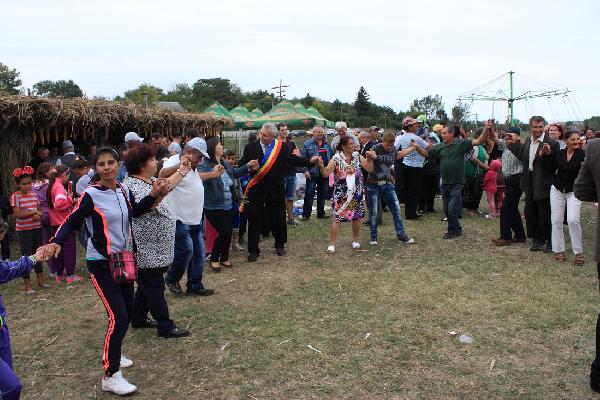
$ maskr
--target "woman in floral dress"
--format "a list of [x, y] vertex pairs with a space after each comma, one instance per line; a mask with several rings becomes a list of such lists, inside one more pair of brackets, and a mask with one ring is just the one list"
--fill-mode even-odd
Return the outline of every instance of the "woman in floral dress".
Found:
[[319, 163], [322, 176], [326, 177], [334, 173], [334, 186], [332, 204], [331, 242], [326, 251], [331, 254], [335, 252], [335, 245], [341, 222], [351, 221], [353, 234], [352, 249], [360, 249], [359, 236], [360, 228], [365, 209], [363, 177], [361, 171], [361, 166], [369, 172], [373, 170], [373, 164], [372, 159], [376, 157], [375, 153], [371, 151], [366, 152], [366, 158], [362, 156], [355, 150], [353, 141], [351, 137], [346, 136], [341, 138], [336, 148], [337, 151], [326, 167], [320, 159]]

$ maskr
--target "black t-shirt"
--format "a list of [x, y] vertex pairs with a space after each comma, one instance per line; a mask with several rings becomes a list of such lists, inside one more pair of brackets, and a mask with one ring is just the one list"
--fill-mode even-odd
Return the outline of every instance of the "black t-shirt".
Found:
[[385, 150], [381, 144], [376, 144], [370, 149], [377, 154], [377, 159], [373, 160], [374, 166], [373, 171], [368, 174], [367, 182], [372, 182], [384, 180], [390, 182], [391, 180], [391, 169], [394, 164], [395, 158], [397, 151], [392, 145], [392, 149], [389, 152]]
[[[289, 163], [286, 163], [285, 174], [285, 176], [295, 176], [298, 168]], [[290, 154], [294, 149], [298, 148], [293, 140], [288, 138], [283, 144], [287, 146], [289, 150]], [[302, 168], [299, 168], [300, 172], [302, 172]]]

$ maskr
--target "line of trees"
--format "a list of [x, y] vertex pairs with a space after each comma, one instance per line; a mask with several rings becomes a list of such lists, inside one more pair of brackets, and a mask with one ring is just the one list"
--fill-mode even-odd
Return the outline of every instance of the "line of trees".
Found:
[[[474, 129], [474, 125], [470, 120], [471, 112], [468, 104], [458, 103], [452, 107], [450, 115], [447, 115], [442, 97], [436, 94], [413, 100], [407, 110], [396, 111], [390, 107], [372, 102], [366, 89], [361, 85], [353, 103], [343, 102], [338, 99], [330, 102], [307, 93], [304, 97], [289, 99], [293, 102], [300, 102], [306, 107], [314, 106], [325, 118], [334, 121], [344, 120], [352, 127], [367, 127], [371, 125], [377, 125], [383, 128], [400, 129], [402, 120], [408, 115], [415, 117], [422, 114], [426, 115], [431, 125], [438, 123], [445, 124], [449, 122], [460, 123], [468, 130]], [[178, 83], [168, 91], [144, 82], [136, 88], [128, 90], [114, 98], [115, 101], [131, 101], [143, 106], [146, 94], [149, 105], [162, 101], [177, 101], [189, 112], [201, 112], [213, 102], [218, 101], [230, 110], [240, 104], [251, 110], [257, 107], [264, 112], [269, 110], [277, 100], [273, 94], [265, 90], [243, 91], [238, 85], [225, 78], [198, 79], [193, 85], [186, 83]], [[28, 88], [24, 88], [17, 70], [0, 63], [0, 92], [15, 94], [21, 93], [49, 97], [85, 97], [84, 91], [72, 80], [41, 81]], [[585, 121], [586, 125], [600, 130], [600, 117], [596, 116]]]

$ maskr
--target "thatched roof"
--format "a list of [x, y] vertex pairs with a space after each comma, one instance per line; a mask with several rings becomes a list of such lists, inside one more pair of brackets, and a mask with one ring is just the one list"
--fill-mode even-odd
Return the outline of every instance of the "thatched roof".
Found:
[[117, 131], [121, 134], [124, 129], [135, 130], [142, 135], [147, 135], [155, 130], [169, 133], [174, 130], [181, 130], [188, 127], [196, 127], [203, 131], [209, 136], [218, 132], [224, 124], [229, 123], [226, 118], [205, 114], [200, 114], [181, 112], [175, 112], [158, 108], [144, 108], [129, 102], [115, 102], [103, 100], [91, 100], [79, 98], [45, 98], [29, 96], [0, 95], [0, 131], [13, 130], [32, 130], [34, 139], [44, 136], [38, 130], [45, 131], [47, 137], [50, 131], [54, 131], [55, 137], [61, 136], [76, 137], [80, 132], [91, 134], [102, 129], [108, 137], [108, 131]]

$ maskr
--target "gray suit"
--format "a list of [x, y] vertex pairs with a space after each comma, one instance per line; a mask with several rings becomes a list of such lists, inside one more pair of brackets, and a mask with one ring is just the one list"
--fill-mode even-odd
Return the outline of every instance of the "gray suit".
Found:
[[534, 239], [534, 243], [542, 243], [548, 241], [548, 247], [550, 244], [550, 232], [551, 228], [550, 219], [550, 190], [553, 180], [553, 172], [544, 168], [539, 152], [545, 142], [550, 145], [552, 153], [557, 152], [559, 148], [558, 142], [546, 135], [545, 134], [543, 141], [539, 146], [533, 162], [533, 171], [529, 171], [529, 162], [531, 138], [527, 138], [524, 144], [516, 143], [507, 146], [510, 151], [522, 162], [522, 167], [523, 171], [521, 175], [520, 187], [524, 192], [526, 197], [525, 206], [525, 213], [527, 229], [527, 236]]
[[[588, 143], [585, 150], [586, 154], [585, 158], [578, 175], [574, 183], [574, 194], [580, 201], [597, 202], [600, 197], [600, 139], [594, 139]], [[596, 333], [596, 357], [591, 366], [590, 381], [591, 386], [595, 391], [600, 392], [600, 313], [597, 318]], [[597, 263], [599, 286], [600, 288], [600, 207], [597, 212], [596, 229], [595, 252], [595, 259]]]

